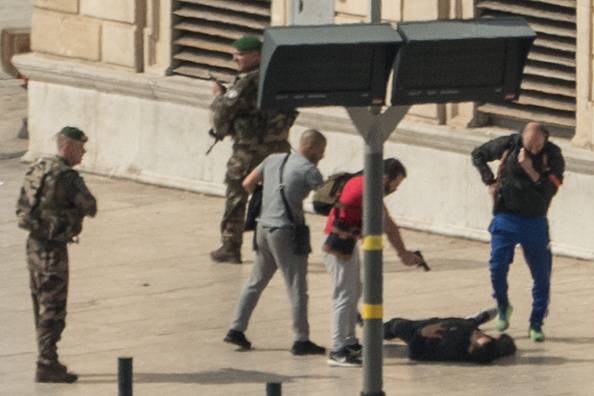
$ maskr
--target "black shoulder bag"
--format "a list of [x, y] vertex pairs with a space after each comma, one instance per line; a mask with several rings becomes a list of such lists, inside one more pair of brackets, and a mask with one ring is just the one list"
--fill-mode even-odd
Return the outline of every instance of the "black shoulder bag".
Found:
[[244, 228], [245, 231], [251, 231], [256, 229], [257, 222], [257, 218], [260, 216], [262, 203], [263, 189], [262, 184], [257, 184], [254, 190], [248, 203]]
[[307, 255], [312, 252], [310, 241], [310, 229], [305, 223], [304, 217], [299, 224], [295, 223], [294, 218], [284, 192], [283, 177], [283, 170], [290, 154], [287, 154], [280, 168], [280, 186], [279, 186], [281, 195], [287, 214], [288, 219], [293, 225], [293, 253], [299, 255]]

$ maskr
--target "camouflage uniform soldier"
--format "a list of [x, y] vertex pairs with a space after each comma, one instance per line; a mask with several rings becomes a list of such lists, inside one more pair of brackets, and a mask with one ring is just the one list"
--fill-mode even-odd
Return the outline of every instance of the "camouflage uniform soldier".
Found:
[[65, 327], [66, 307], [69, 278], [69, 269], [67, 243], [77, 241], [77, 236], [82, 229], [83, 216], [95, 216], [97, 210], [96, 201], [87, 188], [83, 180], [72, 167], [80, 163], [85, 151], [84, 147], [87, 137], [80, 129], [65, 126], [57, 135], [58, 147], [58, 156], [39, 159], [27, 172], [17, 205], [17, 216], [19, 220], [19, 226], [29, 231], [26, 247], [27, 259], [30, 276], [30, 284], [39, 353], [35, 381], [40, 382], [60, 382], [71, 383], [76, 381], [79, 376], [68, 372], [66, 367], [58, 361], [57, 344]]
[[212, 259], [219, 262], [241, 263], [241, 248], [243, 236], [246, 206], [249, 194], [242, 188], [242, 181], [250, 172], [270, 154], [290, 151], [288, 140], [289, 130], [296, 118], [298, 112], [260, 111], [257, 107], [257, 93], [259, 77], [259, 67], [262, 42], [254, 36], [243, 36], [231, 44], [236, 50], [233, 55], [239, 73], [233, 85], [227, 90], [221, 84], [215, 84], [213, 90], [216, 96], [211, 105], [213, 132], [216, 139], [220, 140], [229, 135], [234, 141], [232, 155], [227, 164], [226, 182], [227, 186], [225, 210], [221, 224], [221, 234], [222, 246], [211, 253]]

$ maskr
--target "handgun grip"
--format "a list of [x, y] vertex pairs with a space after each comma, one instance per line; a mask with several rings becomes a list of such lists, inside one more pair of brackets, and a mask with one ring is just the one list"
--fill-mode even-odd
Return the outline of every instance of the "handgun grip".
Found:
[[430, 271], [430, 267], [427, 264], [420, 251], [416, 250], [418, 251], [413, 252], [422, 260], [418, 263], [418, 267], [422, 267], [423, 268], [425, 272]]

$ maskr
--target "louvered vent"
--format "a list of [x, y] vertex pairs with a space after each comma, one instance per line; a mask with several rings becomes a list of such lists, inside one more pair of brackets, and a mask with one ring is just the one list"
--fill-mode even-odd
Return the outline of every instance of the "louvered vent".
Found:
[[503, 105], [499, 104], [483, 104], [476, 109], [493, 124], [514, 128], [528, 121], [539, 121], [548, 125], [555, 136], [571, 138], [575, 131], [576, 91], [576, 0], [476, 0], [477, 16], [519, 16], [524, 17], [537, 34], [525, 67], [519, 99], [515, 102]]
[[236, 70], [235, 64], [232, 60], [232, 49], [229, 44], [246, 33], [262, 37], [264, 27], [270, 25], [270, 0], [178, 0], [174, 2], [173, 31], [174, 36], [173, 73], [193, 77], [208, 79], [210, 72], [217, 77], [229, 80]]

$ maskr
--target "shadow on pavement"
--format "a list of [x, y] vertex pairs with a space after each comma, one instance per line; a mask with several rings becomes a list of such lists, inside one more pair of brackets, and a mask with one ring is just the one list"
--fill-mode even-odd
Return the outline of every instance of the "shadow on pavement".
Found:
[[[214, 384], [255, 383], [266, 383], [271, 382], [290, 383], [300, 379], [321, 379], [336, 378], [331, 376], [291, 376], [281, 375], [271, 372], [266, 372], [246, 370], [242, 370], [230, 368], [224, 368], [217, 371], [210, 371], [191, 373], [134, 373], [133, 376], [134, 383], [181, 383]], [[79, 376], [79, 382], [84, 383], [112, 383], [117, 382], [117, 376], [112, 374], [97, 374], [85, 375], [83, 374]]]

